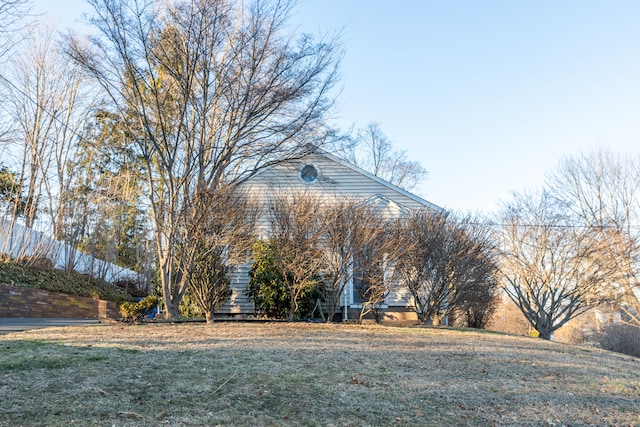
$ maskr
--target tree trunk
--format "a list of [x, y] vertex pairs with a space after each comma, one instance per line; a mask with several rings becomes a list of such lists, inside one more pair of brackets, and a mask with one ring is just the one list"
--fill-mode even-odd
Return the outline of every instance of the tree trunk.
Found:
[[539, 338], [541, 338], [547, 340], [551, 340], [552, 332], [547, 328], [536, 328], [539, 334]]
[[439, 326], [441, 322], [441, 319], [439, 314], [436, 313], [432, 315], [431, 322], [432, 326]]
[[535, 329], [539, 334], [539, 338], [541, 338], [547, 340], [551, 340], [552, 334], [555, 329], [551, 326], [550, 322], [546, 321], [544, 322], [540, 322], [539, 321], [537, 325], [535, 325]]
[[179, 316], [178, 315], [176, 308], [175, 308], [173, 303], [170, 298], [169, 295], [165, 295], [163, 299], [164, 299], [165, 308], [165, 312], [164, 317], [168, 320]]
[[292, 321], [294, 320], [295, 314], [297, 308], [296, 297], [294, 292], [290, 290], [290, 306], [287, 320], [291, 322]]
[[332, 323], [334, 317], [337, 312], [338, 304], [340, 298], [338, 295], [337, 299], [334, 295], [330, 295], [328, 300], [327, 307], [327, 314], [326, 323]]

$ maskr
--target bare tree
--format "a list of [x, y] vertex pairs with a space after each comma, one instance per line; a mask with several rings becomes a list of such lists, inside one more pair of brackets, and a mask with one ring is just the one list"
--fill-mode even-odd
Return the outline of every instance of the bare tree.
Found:
[[393, 276], [392, 271], [398, 257], [405, 247], [393, 230], [395, 226], [395, 220], [387, 217], [371, 207], [367, 207], [364, 216], [367, 222], [361, 224], [361, 228], [357, 231], [353, 244], [353, 289], [356, 304], [360, 304], [360, 311], [357, 323], [361, 323], [368, 314], [372, 315], [377, 323], [381, 322], [384, 314], [384, 304], [388, 295], [399, 286]]
[[81, 69], [68, 60], [56, 46], [53, 28], [42, 26], [34, 28], [24, 43], [25, 52], [11, 61], [11, 80], [4, 80], [8, 93], [9, 114], [17, 127], [13, 136], [17, 148], [14, 152], [19, 156], [20, 181], [24, 182], [25, 192], [24, 216], [26, 225], [32, 228], [36, 219], [43, 211], [48, 213], [55, 237], [59, 239], [63, 237], [61, 226], [64, 217], [63, 206], [63, 196], [70, 181], [68, 164], [75, 154], [78, 139], [81, 135], [84, 123], [90, 113], [93, 99], [86, 78]]
[[[336, 79], [336, 71], [340, 56], [335, 40], [314, 41], [310, 36], [292, 37], [284, 32], [293, 2], [262, 0], [239, 2], [224, 0], [180, 0], [171, 2], [146, 0], [88, 0], [95, 10], [93, 22], [101, 35], [93, 39], [92, 49], [83, 49], [71, 43], [72, 56], [96, 77], [111, 97], [114, 107], [130, 125], [131, 137], [145, 163], [147, 187], [154, 226], [162, 287], [168, 317], [178, 315], [178, 304], [187, 287], [196, 248], [189, 243], [194, 225], [190, 223], [194, 196], [198, 191], [214, 190], [223, 183], [233, 184], [276, 162], [298, 156], [309, 149], [308, 143], [323, 143], [323, 116], [333, 102], [327, 94]], [[187, 245], [178, 253], [175, 248], [180, 241]]]
[[553, 197], [566, 205], [576, 226], [588, 228], [595, 245], [603, 249], [599, 256], [608, 258], [610, 262], [615, 264], [618, 276], [612, 279], [610, 290], [631, 323], [640, 327], [640, 230], [638, 226], [640, 222], [640, 154], [617, 154], [601, 149], [578, 156], [564, 159], [554, 173], [548, 176], [547, 183], [550, 192]]
[[355, 236], [359, 220], [355, 201], [340, 200], [328, 208], [322, 215], [325, 221], [323, 241], [326, 250], [324, 267], [326, 278], [327, 307], [328, 309], [327, 322], [333, 321], [342, 295], [353, 276], [353, 249], [352, 240]]
[[[324, 221], [324, 233], [321, 241], [325, 251], [325, 262], [323, 270], [326, 279], [325, 286], [328, 313], [327, 322], [331, 322], [335, 316], [341, 296], [355, 277], [359, 285], [362, 285], [363, 273], [355, 270], [364, 268], [367, 260], [373, 262], [372, 258], [363, 256], [372, 254], [365, 254], [367, 248], [372, 248], [380, 242], [382, 234], [388, 231], [384, 228], [385, 223], [374, 207], [352, 199], [338, 199], [325, 208], [322, 214]], [[365, 304], [365, 309], [370, 309], [377, 302], [383, 301], [388, 291], [385, 287], [377, 287], [383, 292], [370, 300], [371, 304]], [[368, 300], [374, 296], [373, 286], [369, 286], [369, 291], [366, 295], [366, 287], [360, 286], [364, 299]], [[384, 280], [377, 281], [369, 275], [369, 281], [384, 285]]]
[[474, 296], [483, 295], [486, 303], [491, 303], [494, 295], [496, 266], [491, 255], [492, 243], [487, 229], [470, 219], [458, 220], [448, 213], [420, 211], [413, 214], [403, 222], [400, 232], [408, 246], [399, 258], [395, 271], [409, 288], [414, 299], [419, 320], [424, 323], [439, 325], [443, 319], [461, 310], [467, 311], [469, 316], [480, 314], [483, 307], [473, 306], [471, 302], [480, 303]]
[[2, 0], [0, 3], [0, 62], [2, 62], [15, 43], [15, 35], [19, 33], [22, 29], [19, 24], [24, 17], [29, 13], [29, 0]]
[[511, 202], [503, 208], [500, 218], [501, 228], [501, 275], [505, 281], [504, 289], [508, 295], [518, 306], [532, 326], [538, 331], [541, 338], [551, 339], [553, 332], [570, 320], [605, 301], [604, 288], [615, 276], [616, 266], [600, 254], [604, 248], [594, 240], [590, 229], [573, 224], [565, 213], [567, 206], [559, 205], [546, 191], [539, 194], [516, 194]]
[[465, 291], [461, 293], [458, 303], [454, 312], [454, 321], [452, 324], [470, 328], [485, 329], [489, 323], [500, 302], [499, 290], [499, 286], [497, 282], [497, 265], [491, 261], [487, 261], [486, 267], [492, 269], [487, 273], [484, 268], [473, 272], [474, 275], [481, 276], [472, 285], [465, 287]]
[[208, 191], [197, 195], [196, 214], [200, 217], [197, 223], [206, 225], [193, 232], [198, 243], [193, 265], [194, 271], [190, 275], [189, 290], [205, 313], [207, 324], [212, 322], [214, 313], [231, 295], [230, 281], [234, 266], [246, 262], [252, 244], [255, 240], [255, 225], [259, 212], [249, 201], [247, 196], [233, 187], [225, 186], [212, 191]]
[[288, 315], [288, 320], [293, 320], [298, 311], [300, 299], [306, 294], [310, 292], [319, 284], [321, 270], [325, 262], [322, 238], [324, 233], [324, 226], [322, 218], [322, 200], [320, 195], [306, 193], [293, 193], [286, 195], [281, 194], [273, 198], [269, 205], [269, 216], [272, 247], [275, 265], [280, 269], [289, 292], [290, 304]]
[[355, 139], [346, 149], [346, 159], [357, 166], [403, 189], [410, 191], [427, 178], [428, 172], [416, 161], [411, 161], [407, 159], [405, 151], [394, 150], [391, 142], [382, 131], [378, 123], [374, 122], [357, 132]]

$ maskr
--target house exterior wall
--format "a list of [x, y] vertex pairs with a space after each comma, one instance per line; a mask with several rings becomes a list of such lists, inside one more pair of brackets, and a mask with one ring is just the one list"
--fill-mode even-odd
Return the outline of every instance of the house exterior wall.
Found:
[[[426, 207], [439, 208], [420, 198], [398, 188], [385, 183], [369, 174], [364, 175], [363, 172], [354, 167], [349, 167], [347, 163], [322, 154], [311, 154], [301, 159], [280, 164], [265, 170], [251, 179], [246, 184], [257, 197], [263, 196], [266, 201], [272, 195], [279, 192], [306, 191], [321, 193], [329, 198], [344, 197], [365, 200], [375, 196], [381, 196], [410, 209], [418, 209]], [[300, 168], [307, 164], [315, 166], [318, 172], [318, 178], [314, 183], [306, 184], [300, 177]]]
[[[442, 209], [410, 193], [400, 189], [327, 153], [317, 153], [308, 155], [300, 159], [278, 164], [254, 176], [243, 184], [243, 191], [263, 208], [263, 215], [258, 224], [261, 239], [269, 236], [269, 223], [266, 214], [269, 201], [278, 195], [304, 192], [320, 195], [323, 202], [329, 204], [338, 199], [347, 198], [360, 202], [375, 203], [382, 215], [391, 218], [397, 218], [412, 210], [428, 208], [435, 210]], [[220, 314], [254, 314], [254, 303], [246, 297], [245, 291], [249, 283], [250, 263], [237, 268], [232, 280], [233, 293], [229, 301], [220, 310]], [[400, 287], [390, 293], [385, 302], [388, 307], [400, 307], [405, 308], [412, 305], [412, 299], [408, 289]], [[307, 183], [301, 177], [301, 170], [306, 165], [312, 165], [317, 172], [317, 180]], [[346, 295], [342, 295], [340, 305], [344, 308]], [[347, 305], [352, 304], [350, 294], [347, 294]]]

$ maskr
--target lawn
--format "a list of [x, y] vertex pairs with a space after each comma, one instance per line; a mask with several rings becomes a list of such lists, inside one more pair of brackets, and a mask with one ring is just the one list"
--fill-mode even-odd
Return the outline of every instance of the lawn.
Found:
[[294, 323], [219, 323], [211, 325], [191, 324], [100, 325], [43, 329], [0, 336], [0, 426], [65, 426], [73, 424], [85, 426], [241, 425], [260, 426], [301, 425], [313, 426], [406, 425], [640, 425], [640, 359], [599, 350], [492, 333], [440, 329]]

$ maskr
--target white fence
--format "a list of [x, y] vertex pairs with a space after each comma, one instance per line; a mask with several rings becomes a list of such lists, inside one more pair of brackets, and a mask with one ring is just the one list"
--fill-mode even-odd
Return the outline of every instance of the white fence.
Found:
[[51, 260], [55, 269], [71, 269], [80, 273], [103, 279], [112, 283], [122, 279], [140, 280], [141, 276], [133, 271], [93, 257], [79, 251], [67, 243], [57, 241], [45, 234], [5, 219], [0, 219], [0, 253], [11, 256], [11, 258], [32, 257], [45, 257]]

